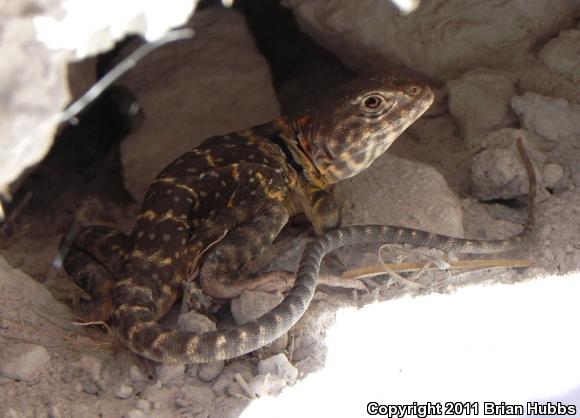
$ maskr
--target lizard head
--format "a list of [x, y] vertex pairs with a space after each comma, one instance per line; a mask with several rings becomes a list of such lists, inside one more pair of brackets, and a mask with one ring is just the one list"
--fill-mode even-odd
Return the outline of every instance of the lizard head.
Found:
[[434, 94], [428, 85], [411, 76], [392, 72], [386, 72], [373, 74], [358, 78], [336, 90], [332, 96], [323, 101], [316, 109], [297, 119], [300, 145], [325, 180], [331, 184], [353, 176], [370, 166], [375, 159], [385, 152], [398, 136], [427, 110], [434, 100]]

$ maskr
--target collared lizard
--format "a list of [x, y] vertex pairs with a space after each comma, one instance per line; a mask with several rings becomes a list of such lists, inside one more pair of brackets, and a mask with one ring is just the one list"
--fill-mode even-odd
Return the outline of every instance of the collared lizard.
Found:
[[[185, 332], [164, 328], [157, 323], [180, 297], [184, 282], [198, 269], [201, 290], [213, 298], [228, 299], [273, 280], [271, 275], [241, 275], [242, 268], [275, 239], [290, 217], [299, 213], [305, 213], [318, 234], [340, 226], [341, 206], [333, 197], [330, 190], [333, 184], [361, 172], [386, 150], [401, 133], [427, 110], [435, 98], [429, 86], [413, 77], [399, 73], [380, 72], [358, 78], [335, 91], [315, 109], [295, 118], [281, 117], [273, 121], [244, 131], [210, 138], [178, 158], [163, 170], [152, 183], [144, 200], [133, 231], [128, 235], [104, 226], [88, 226], [79, 231], [70, 245], [62, 242], [63, 266], [77, 284], [93, 297], [83, 308], [87, 320], [110, 321], [119, 340], [136, 353], [152, 360], [167, 362], [203, 363], [235, 357], [256, 350], [284, 334], [305, 312], [315, 290], [317, 264], [333, 235], [326, 235], [305, 253], [300, 273], [286, 298], [269, 313], [252, 322], [230, 329], [201, 333]], [[432, 237], [407, 229], [395, 229], [395, 241], [425, 244], [422, 239]], [[441, 245], [449, 237], [439, 237], [434, 244]]]

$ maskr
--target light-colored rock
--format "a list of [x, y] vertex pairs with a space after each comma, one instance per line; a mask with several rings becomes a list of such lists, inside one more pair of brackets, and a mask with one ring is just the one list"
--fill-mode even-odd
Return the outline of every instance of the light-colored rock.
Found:
[[298, 377], [298, 369], [292, 365], [284, 354], [281, 353], [260, 361], [258, 364], [258, 373], [264, 375], [275, 375], [285, 380], [289, 385], [293, 385], [296, 381]]
[[406, 226], [459, 237], [463, 236], [462, 213], [459, 198], [450, 190], [442, 176], [434, 169], [424, 164], [385, 154], [377, 159], [369, 169], [352, 178], [339, 183], [335, 190], [337, 196], [353, 206], [344, 211], [343, 225], [370, 224], [384, 224]]
[[283, 296], [257, 291], [245, 291], [238, 297], [231, 301], [231, 312], [237, 324], [241, 325], [254, 320], [269, 312], [283, 300]]
[[215, 323], [205, 316], [194, 311], [190, 311], [179, 315], [178, 322], [178, 327], [181, 331], [201, 333], [206, 332], [213, 331], [217, 329]]
[[518, 87], [521, 92], [532, 92], [547, 96], [563, 98], [572, 102], [577, 100], [580, 96], [580, 83], [574, 83], [567, 76], [552, 71], [545, 65], [541, 62], [530, 62], [520, 71], [518, 82]]
[[132, 365], [129, 372], [129, 377], [131, 381], [135, 383], [148, 381], [149, 379], [148, 378], [142, 370], [136, 365]]
[[140, 399], [135, 402], [135, 407], [141, 411], [146, 412], [150, 411], [151, 407], [151, 403], [148, 400], [144, 399]]
[[141, 410], [137, 409], [131, 409], [133, 410], [129, 410], [124, 416], [126, 418], [146, 418], [146, 415]]
[[0, 155], [0, 191], [17, 178], [25, 168], [40, 161], [50, 148], [59, 120], [61, 110], [66, 104], [69, 98], [66, 72], [68, 61], [107, 50], [128, 33], [142, 33], [150, 40], [159, 38], [167, 29], [181, 24], [187, 19], [197, 2], [182, 0], [169, 3], [160, 0], [144, 2], [126, 2], [121, 9], [116, 2], [88, 3], [82, 0], [33, 0], [29, 2], [5, 2], [0, 7], [0, 18], [3, 24], [0, 39], [1, 72], [0, 89], [3, 93], [0, 97]]
[[551, 0], [538, 0], [531, 2], [507, 2], [499, 0], [435, 0], [423, 1], [417, 10], [409, 15], [402, 15], [391, 2], [372, 0], [282, 0], [284, 5], [292, 8], [302, 29], [352, 67], [360, 69], [384, 66], [390, 62], [423, 72], [440, 79], [456, 77], [467, 70], [483, 66], [498, 67], [522, 62], [538, 41], [571, 24], [580, 11], [577, 2], [570, 0], [555, 2]]
[[273, 396], [277, 395], [288, 385], [286, 380], [280, 376], [274, 375], [268, 375], [260, 374], [253, 377], [248, 385], [252, 394], [258, 397]]
[[548, 97], [533, 93], [528, 92], [521, 96], [516, 96], [512, 98], [511, 104], [519, 119], [525, 129], [551, 140], [559, 140], [568, 138], [574, 136], [580, 135], [580, 105], [571, 104], [567, 100], [563, 99]]
[[185, 370], [185, 365], [182, 363], [177, 363], [173, 364], [161, 364], [156, 367], [157, 376], [159, 380], [163, 385], [167, 385], [173, 381], [183, 377]]
[[546, 187], [553, 189], [559, 187], [564, 176], [564, 169], [559, 164], [551, 163], [546, 163], [543, 168], [543, 176]]
[[219, 395], [227, 394], [234, 395], [238, 394], [241, 395], [245, 393], [236, 380], [235, 376], [239, 374], [244, 381], [249, 382], [253, 377], [252, 368], [248, 362], [240, 360], [234, 360], [226, 366], [224, 370], [211, 387], [214, 392]]
[[153, 52], [150, 56], [123, 79], [122, 83], [137, 95], [145, 116], [145, 123], [122, 143], [122, 156], [126, 187], [137, 199], [141, 199], [154, 176], [171, 161], [209, 137], [243, 129], [271, 120], [279, 115], [279, 107], [272, 85], [267, 62], [257, 51], [253, 38], [239, 13], [230, 9], [211, 9], [196, 13], [193, 23], [197, 33], [194, 39], [173, 44]]
[[470, 137], [488, 131], [510, 125], [515, 120], [510, 106], [510, 100], [515, 94], [515, 81], [510, 73], [503, 71], [487, 69], [477, 69], [464, 74], [459, 79], [451, 80], [447, 83], [449, 94], [449, 111], [455, 118], [461, 128], [464, 137]]
[[224, 369], [225, 365], [225, 361], [217, 361], [212, 363], [204, 364], [200, 365], [199, 369], [197, 374], [200, 380], [204, 382], [212, 382], [221, 374]]
[[38, 345], [25, 343], [16, 343], [0, 347], [0, 376], [17, 380], [26, 381], [32, 380], [37, 376], [37, 372], [44, 366], [48, 364], [50, 360], [50, 355], [44, 347]]
[[539, 54], [539, 58], [551, 69], [556, 72], [565, 75], [570, 78], [573, 82], [578, 83], [580, 80], [580, 30], [568, 30], [560, 32], [559, 36], [549, 41], [542, 49]]
[[96, 382], [100, 379], [102, 365], [100, 360], [94, 357], [85, 355], [81, 357], [80, 364], [81, 368], [90, 376], [92, 380]]
[[134, 391], [132, 387], [124, 384], [120, 384], [115, 390], [115, 396], [120, 399], [126, 399], [130, 397], [132, 395]]
[[[486, 148], [474, 156], [471, 174], [473, 195], [481, 200], [508, 199], [528, 194], [528, 179], [527, 172], [516, 145], [516, 140], [520, 135], [517, 130], [512, 130], [514, 137], [509, 141], [492, 143]], [[524, 140], [524, 146], [533, 164], [542, 168], [544, 158], [533, 146], [531, 142]], [[538, 184], [543, 185], [541, 171], [535, 169]]]
[[183, 388], [182, 387], [176, 399], [176, 404], [180, 407], [187, 407], [191, 406], [195, 408], [192, 412], [195, 412], [195, 416], [199, 416], [202, 412], [207, 410], [210, 406], [215, 397], [214, 393], [208, 386], [198, 386], [190, 385]]

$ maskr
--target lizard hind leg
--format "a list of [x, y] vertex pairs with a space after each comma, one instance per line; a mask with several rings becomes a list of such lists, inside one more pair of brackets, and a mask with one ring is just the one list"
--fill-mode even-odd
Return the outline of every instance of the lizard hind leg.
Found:
[[257, 276], [240, 277], [242, 271], [247, 263], [260, 255], [264, 248], [273, 242], [290, 217], [284, 206], [278, 202], [268, 202], [248, 221], [240, 224], [235, 227], [212, 249], [208, 253], [203, 262], [200, 273], [200, 282], [202, 290], [208, 295], [222, 299], [229, 299], [239, 296], [243, 291], [257, 288], [280, 279], [276, 275], [271, 273]]
[[99, 321], [106, 322], [111, 318], [112, 308], [112, 291], [118, 278], [117, 272], [128, 245], [128, 236], [117, 230], [103, 226], [87, 226], [78, 231], [70, 245], [63, 238], [60, 251], [63, 258], [63, 268], [76, 285], [89, 294], [91, 300], [81, 300], [78, 309], [82, 318], [90, 322], [95, 322]]

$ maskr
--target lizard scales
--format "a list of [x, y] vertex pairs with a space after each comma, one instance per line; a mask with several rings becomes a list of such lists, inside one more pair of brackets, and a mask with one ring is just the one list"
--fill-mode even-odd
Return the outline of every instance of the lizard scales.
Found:
[[[184, 332], [162, 328], [158, 323], [180, 296], [185, 280], [198, 270], [200, 285], [205, 294], [222, 299], [232, 299], [243, 291], [268, 283], [271, 277], [241, 275], [244, 265], [273, 241], [291, 216], [298, 213], [305, 213], [319, 235], [340, 225], [341, 207], [328, 191], [332, 184], [363, 171], [391, 145], [393, 141], [431, 105], [434, 97], [428, 85], [408, 75], [386, 72], [361, 77], [338, 89], [315, 109], [295, 118], [279, 118], [269, 123], [240, 132], [211, 138], [181, 156], [163, 170], [152, 183], [143, 203], [133, 231], [129, 236], [110, 228], [90, 226], [81, 230], [70, 245], [62, 241], [63, 266], [76, 283], [92, 296], [83, 309], [88, 320], [110, 321], [120, 341], [134, 352], [153, 360], [167, 362], [203, 363], [235, 357], [262, 347], [282, 335], [302, 316], [314, 294], [317, 264], [329, 246], [320, 245], [333, 237], [327, 235], [305, 252], [300, 273], [286, 298], [268, 314], [237, 328], [201, 333]], [[408, 242], [402, 234], [397, 242]], [[440, 243], [454, 238], [442, 237]]]

